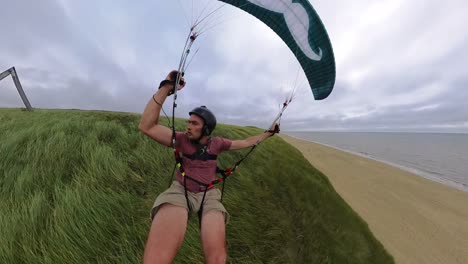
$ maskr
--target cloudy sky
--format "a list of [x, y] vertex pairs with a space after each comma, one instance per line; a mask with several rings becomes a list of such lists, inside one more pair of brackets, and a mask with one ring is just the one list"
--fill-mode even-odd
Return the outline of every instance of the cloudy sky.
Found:
[[[205, 105], [214, 110], [220, 122], [241, 125], [253, 125], [264, 128], [274, 119], [282, 102], [294, 86], [298, 86], [295, 99], [283, 116], [281, 130], [468, 132], [468, 17], [468, 1], [403, 0], [312, 0], [312, 4], [326, 26], [335, 54], [337, 73], [335, 88], [327, 100], [315, 101], [299, 64], [289, 49], [273, 31], [250, 15], [230, 6], [224, 6], [206, 20], [206, 32], [196, 40], [191, 54], [198, 50], [186, 72], [187, 85], [179, 95], [176, 116], [185, 117], [190, 109], [199, 105]], [[221, 4], [215, 0], [158, 0], [130, 1], [18, 0], [12, 1], [0, 0], [1, 39], [0, 44], [0, 72], [15, 65], [25, 91], [32, 105], [37, 108], [93, 109], [141, 113], [159, 83], [170, 70], [177, 68], [189, 27], [198, 15], [206, 14]], [[12, 80], [8, 77], [0, 82], [0, 107], [24, 107]], [[172, 98], [164, 104], [167, 111], [171, 109]]]

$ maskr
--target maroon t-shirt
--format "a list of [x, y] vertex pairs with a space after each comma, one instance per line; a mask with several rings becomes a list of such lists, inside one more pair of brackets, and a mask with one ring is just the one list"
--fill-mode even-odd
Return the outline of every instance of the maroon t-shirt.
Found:
[[[176, 132], [176, 147], [182, 154], [182, 165], [186, 175], [199, 181], [208, 184], [216, 179], [216, 174], [217, 160], [193, 160], [185, 156], [187, 155], [191, 155], [197, 152], [197, 144], [191, 141], [185, 133], [181, 132]], [[231, 140], [219, 137], [213, 137], [209, 139], [207, 146], [206, 152], [211, 155], [218, 155], [222, 152], [228, 150], [232, 144]], [[205, 191], [205, 187], [200, 185], [190, 179], [186, 179], [186, 188], [192, 192], [198, 192]], [[179, 170], [177, 173], [176, 179], [183, 185], [184, 180]]]

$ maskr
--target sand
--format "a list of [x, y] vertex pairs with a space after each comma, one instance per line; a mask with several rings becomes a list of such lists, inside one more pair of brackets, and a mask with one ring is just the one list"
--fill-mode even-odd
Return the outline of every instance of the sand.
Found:
[[282, 135], [283, 139], [297, 148], [312, 165], [326, 175], [339, 195], [368, 223], [370, 229], [375, 236], [395, 259], [396, 263], [439, 263], [443, 264], [456, 263], [464, 264], [468, 263], [468, 192], [461, 191], [427, 179], [395, 167], [386, 164], [315, 143], [305, 141]]

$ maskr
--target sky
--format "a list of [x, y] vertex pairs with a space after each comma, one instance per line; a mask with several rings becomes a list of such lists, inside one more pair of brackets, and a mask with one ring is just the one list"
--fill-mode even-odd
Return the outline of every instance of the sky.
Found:
[[[237, 8], [227, 5], [222, 7], [205, 20], [204, 31], [195, 41], [185, 76], [188, 85], [178, 94], [176, 113], [177, 117], [188, 117], [188, 111], [197, 106], [204, 105], [213, 110], [219, 122], [244, 126], [249, 125], [267, 129], [278, 113], [280, 105], [296, 86], [295, 98], [283, 115], [281, 122], [282, 131], [362, 131], [447, 132], [468, 133], [468, 29], [468, 1], [400, 0], [312, 0], [311, 4], [322, 19], [334, 49], [337, 75], [334, 90], [327, 99], [316, 101], [297, 60], [283, 41], [270, 29], [260, 21]], [[147, 103], [169, 71], [177, 68], [186, 38], [193, 21], [223, 5], [217, 0], [155, 0], [130, 1], [18, 0], [12, 1], [0, 0], [1, 39], [0, 44], [0, 72], [15, 66], [28, 99], [34, 108], [87, 109], [142, 113]], [[9, 76], [0, 82], [0, 107], [24, 107], [12, 80]], [[172, 115], [172, 96], [165, 101], [164, 110]]]

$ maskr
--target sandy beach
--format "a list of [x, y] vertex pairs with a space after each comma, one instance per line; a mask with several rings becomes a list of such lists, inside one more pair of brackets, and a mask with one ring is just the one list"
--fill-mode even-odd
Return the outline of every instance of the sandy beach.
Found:
[[282, 135], [283, 139], [297, 148], [312, 165], [326, 175], [338, 193], [368, 224], [373, 233], [395, 259], [396, 263], [409, 263], [413, 264], [439, 263], [444, 264], [457, 263], [464, 264], [468, 263], [468, 193], [429, 180], [398, 168], [376, 161], [318, 144]]

